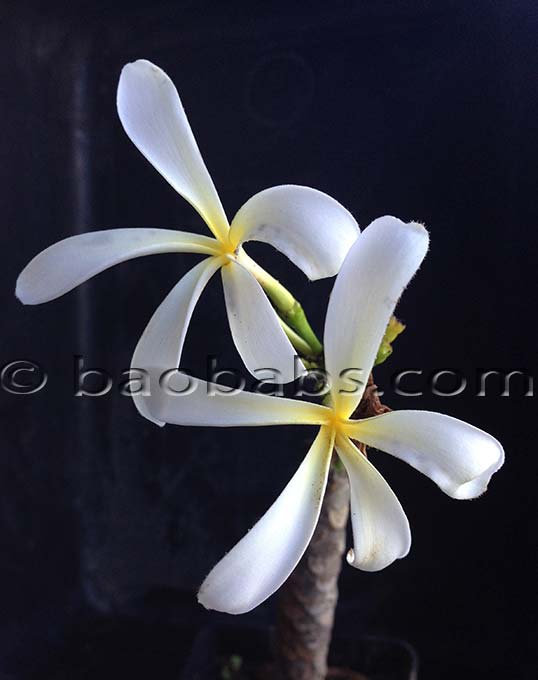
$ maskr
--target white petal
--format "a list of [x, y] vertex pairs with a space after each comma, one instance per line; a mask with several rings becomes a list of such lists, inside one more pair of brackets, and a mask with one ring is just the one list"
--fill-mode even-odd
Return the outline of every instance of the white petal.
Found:
[[203, 161], [175, 86], [167, 75], [159, 68], [147, 60], [139, 60], [124, 66], [120, 78], [117, 96], [118, 113], [126, 133], [145, 157], [161, 174], [199, 213], [217, 237], [225, 237], [228, 231], [228, 222], [211, 178]]
[[[260, 285], [250, 273], [240, 265], [231, 262], [221, 269], [227, 311], [230, 327], [235, 345], [247, 369], [257, 378], [263, 378], [262, 369], [271, 369], [279, 378], [274, 382], [287, 383], [297, 378], [295, 371], [296, 352], [282, 329], [276, 313]], [[299, 376], [303, 368], [299, 361], [297, 368]]]
[[[148, 374], [144, 377], [151, 391], [152, 385], [157, 389], [159, 377], [164, 373], [179, 366], [186, 333], [196, 304], [209, 279], [223, 263], [224, 258], [211, 257], [204, 260], [183, 276], [156, 310], [137, 344], [131, 363], [131, 369], [144, 370]], [[148, 399], [141, 390], [140, 394], [133, 393], [133, 399], [138, 410], [145, 417], [160, 425], [164, 425], [164, 422], [154, 418], [148, 408]], [[130, 377], [136, 380], [136, 370]]]
[[333, 438], [329, 428], [322, 428], [305, 459], [278, 499], [241, 541], [214, 567], [201, 586], [197, 599], [204, 607], [232, 614], [240, 614], [252, 610], [276, 591], [290, 575], [308, 546], [318, 520], [326, 485], [333, 443]]
[[250, 240], [255, 240], [268, 243], [282, 252], [312, 280], [333, 276], [338, 272], [347, 253], [359, 234], [359, 228], [354, 218], [342, 205], [328, 195], [309, 187], [290, 185], [271, 187], [256, 194], [243, 205], [232, 221], [230, 237], [235, 246]]
[[351, 515], [353, 534], [354, 548], [348, 552], [347, 560], [352, 566], [365, 571], [377, 571], [383, 569], [394, 561], [408, 554], [411, 544], [411, 535], [408, 520], [397, 498], [385, 480], [376, 469], [348, 438], [340, 435], [336, 441], [336, 449], [348, 473], [350, 484]]
[[240, 386], [231, 391], [222, 385], [218, 385], [175, 371], [166, 376], [160, 381], [161, 389], [154, 385], [151, 391], [151, 397], [146, 398], [146, 406], [154, 420], [177, 425], [226, 427], [239, 426], [257, 426], [291, 424], [302, 425], [322, 425], [330, 420], [332, 412], [329, 408], [297, 399], [291, 399], [254, 392], [247, 392]]
[[471, 425], [446, 415], [424, 411], [393, 411], [373, 418], [358, 421], [345, 429], [348, 434], [366, 444], [387, 452], [406, 462], [430, 478], [448, 495], [457, 499], [475, 498], [485, 491], [492, 475], [501, 467], [504, 461], [504, 451], [499, 442], [490, 435]]
[[[386, 216], [376, 220], [360, 234], [345, 261], [336, 280], [329, 302], [326, 320], [324, 337], [326, 365], [332, 384], [333, 404], [343, 417], [349, 416], [359, 403], [387, 325], [396, 304], [405, 287], [418, 268], [427, 251], [428, 235], [424, 227], [415, 223], [406, 224], [393, 217]], [[353, 391], [353, 386], [340, 372], [353, 370], [348, 377], [359, 379], [362, 384]]]
[[191, 252], [209, 254], [214, 254], [216, 241], [211, 238], [189, 233], [163, 229], [141, 228], [125, 228], [91, 232], [73, 236], [54, 244], [34, 257], [21, 273], [17, 280], [16, 295], [25, 304], [38, 304], [52, 300], [71, 290], [81, 283], [115, 264], [141, 256], [171, 252]]

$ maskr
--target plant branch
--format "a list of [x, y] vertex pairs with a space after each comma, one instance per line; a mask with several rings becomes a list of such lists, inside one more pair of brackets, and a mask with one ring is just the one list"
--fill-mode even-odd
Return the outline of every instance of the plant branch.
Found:
[[280, 591], [277, 607], [276, 662], [278, 677], [284, 680], [325, 680], [327, 672], [327, 660], [338, 596], [338, 578], [341, 570], [343, 553], [346, 547], [346, 528], [349, 510], [349, 486], [345, 470], [340, 466], [335, 466], [333, 458], [320, 518], [310, 544], [299, 564]]

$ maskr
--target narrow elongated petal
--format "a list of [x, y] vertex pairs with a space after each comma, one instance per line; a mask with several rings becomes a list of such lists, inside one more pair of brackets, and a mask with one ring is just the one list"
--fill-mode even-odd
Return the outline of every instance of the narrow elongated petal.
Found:
[[457, 499], [468, 499], [477, 497], [485, 491], [492, 475], [501, 467], [504, 461], [504, 451], [499, 442], [490, 435], [471, 425], [446, 415], [424, 411], [401, 410], [355, 422], [346, 428], [347, 433], [354, 438], [403, 460], [430, 478], [448, 495]]
[[146, 158], [160, 173], [199, 213], [217, 237], [224, 238], [228, 231], [228, 222], [211, 178], [203, 161], [175, 86], [165, 72], [147, 60], [139, 60], [124, 66], [120, 78], [117, 96], [117, 105], [119, 117], [128, 136]]
[[394, 561], [408, 554], [411, 544], [411, 535], [408, 520], [397, 498], [385, 480], [377, 470], [347, 437], [339, 435], [336, 440], [336, 449], [348, 473], [350, 484], [351, 515], [354, 546], [348, 553], [347, 558], [348, 563], [357, 568], [366, 571], [377, 571], [383, 569]]
[[282, 493], [268, 511], [246, 535], [213, 569], [204, 581], [198, 595], [199, 602], [207, 608], [234, 614], [244, 613], [259, 605], [278, 589], [290, 575], [308, 546], [317, 523], [326, 486], [333, 441], [330, 428], [322, 428], [303, 462]]
[[[325, 325], [324, 337], [326, 365], [332, 384], [332, 395], [335, 408], [344, 417], [349, 416], [358, 405], [390, 317], [401, 294], [425, 256], [428, 245], [428, 236], [424, 227], [415, 223], [406, 224], [393, 217], [387, 216], [375, 220], [369, 227], [362, 232], [349, 252], [337, 278], [330, 298]], [[351, 380], [360, 379], [361, 385], [353, 385]]]
[[180, 372], [175, 372], [161, 377], [161, 389], [152, 389], [151, 398], [146, 398], [146, 406], [154, 420], [177, 425], [226, 427], [239, 426], [259, 426], [288, 424], [301, 425], [322, 425], [330, 420], [332, 411], [326, 407], [296, 399], [291, 399], [254, 392], [244, 391], [244, 384], [238, 384], [234, 389], [202, 380]]
[[[150, 389], [158, 389], [159, 378], [166, 372], [179, 366], [186, 333], [197, 301], [210, 278], [223, 263], [224, 258], [211, 257], [204, 260], [183, 276], [156, 310], [144, 331], [136, 347], [131, 364], [132, 373], [131, 378], [136, 380], [136, 371], [145, 371], [144, 380]], [[148, 407], [150, 399], [144, 395], [144, 389], [132, 395], [138, 411], [145, 417], [160, 425], [166, 424], [153, 417]]]
[[216, 241], [211, 238], [173, 230], [145, 228], [121, 228], [87, 233], [73, 236], [54, 244], [34, 257], [21, 273], [17, 280], [16, 295], [25, 304], [38, 304], [52, 300], [71, 290], [83, 282], [106, 269], [124, 261], [142, 256], [170, 252], [188, 252], [214, 254]]
[[[257, 378], [262, 378], [261, 369], [271, 369], [279, 378], [274, 382], [287, 383], [296, 379], [294, 363], [296, 352], [282, 329], [276, 313], [260, 285], [250, 273], [241, 265], [231, 262], [221, 269], [227, 312], [234, 343], [247, 369]], [[300, 362], [298, 368], [300, 374]]]
[[270, 244], [282, 252], [312, 280], [333, 276], [338, 272], [344, 259], [359, 233], [358, 225], [352, 215], [338, 202], [326, 194], [308, 187], [292, 185], [283, 185], [270, 188], [256, 194], [245, 203], [233, 219], [230, 232], [230, 238], [235, 245], [251, 240], [261, 241]]

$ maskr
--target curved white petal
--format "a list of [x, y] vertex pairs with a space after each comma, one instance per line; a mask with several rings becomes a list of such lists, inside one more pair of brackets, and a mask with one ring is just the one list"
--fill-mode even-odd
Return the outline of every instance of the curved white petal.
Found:
[[[287, 383], [297, 378], [295, 366], [296, 352], [282, 329], [276, 313], [260, 285], [248, 271], [239, 264], [231, 262], [221, 269], [226, 306], [231, 332], [236, 347], [247, 369], [257, 378], [263, 378], [262, 369], [269, 369], [279, 377], [274, 382]], [[297, 358], [297, 370], [300, 375], [303, 367]]]
[[252, 610], [276, 591], [290, 575], [308, 546], [317, 523], [326, 486], [333, 442], [330, 428], [322, 428], [307, 455], [297, 471], [273, 505], [246, 535], [212, 570], [203, 582], [198, 595], [198, 601], [206, 608], [234, 614], [240, 614]]
[[157, 309], [145, 329], [135, 349], [131, 363], [131, 379], [136, 380], [137, 370], [146, 372], [138, 386], [140, 389], [131, 395], [140, 414], [159, 425], [165, 425], [164, 421], [154, 418], [148, 408], [149, 396], [144, 396], [145, 391], [141, 388], [158, 389], [159, 377], [164, 373], [179, 366], [185, 337], [196, 303], [209, 280], [222, 264], [224, 258], [211, 257], [202, 261], [180, 279]]
[[357, 568], [366, 571], [378, 571], [389, 565], [394, 561], [407, 555], [411, 545], [411, 535], [408, 520], [396, 496], [379, 472], [353, 444], [347, 437], [339, 435], [336, 440], [336, 449], [348, 473], [350, 484], [351, 515], [354, 546], [348, 553], [347, 558], [348, 563]]
[[[330, 299], [326, 318], [324, 340], [326, 365], [332, 384], [332, 393], [334, 406], [343, 417], [349, 416], [359, 403], [387, 325], [396, 304], [405, 287], [418, 268], [427, 251], [428, 235], [423, 226], [415, 223], [405, 224], [394, 217], [386, 216], [377, 219], [361, 233], [346, 258], [337, 278]], [[347, 371], [348, 378], [361, 380], [360, 386], [354, 385], [341, 371]]]
[[123, 67], [119, 82], [117, 96], [117, 106], [119, 117], [128, 136], [146, 158], [161, 174], [199, 213], [217, 237], [224, 238], [228, 231], [228, 222], [212, 180], [203, 161], [175, 86], [165, 72], [147, 60], [138, 60]]
[[504, 452], [500, 443], [490, 435], [469, 424], [446, 415], [424, 411], [403, 410], [391, 412], [356, 422], [346, 427], [347, 433], [354, 438], [403, 460], [430, 478], [448, 495], [457, 499], [468, 499], [477, 497], [485, 491], [492, 475], [501, 467], [504, 461]]
[[151, 397], [146, 398], [146, 405], [153, 420], [173, 424], [189, 426], [208, 426], [223, 427], [280, 425], [284, 424], [305, 425], [322, 425], [328, 422], [333, 412], [327, 407], [296, 399], [291, 399], [254, 392], [244, 391], [245, 381], [232, 390], [222, 385], [207, 382], [180, 372], [174, 372], [164, 376], [160, 382], [160, 389], [152, 388]]
[[141, 228], [124, 228], [84, 233], [70, 237], [52, 245], [33, 258], [17, 278], [16, 295], [25, 304], [38, 304], [52, 300], [71, 290], [81, 283], [108, 268], [121, 262], [141, 256], [171, 252], [191, 252], [209, 254], [215, 254], [216, 241], [211, 238], [190, 233], [163, 229]]
[[333, 276], [338, 272], [347, 253], [359, 234], [359, 228], [354, 218], [342, 205], [326, 194], [308, 187], [292, 185], [282, 185], [263, 190], [252, 197], [242, 206], [232, 221], [230, 232], [230, 239], [235, 246], [250, 240], [262, 241], [273, 246], [282, 252], [312, 280]]

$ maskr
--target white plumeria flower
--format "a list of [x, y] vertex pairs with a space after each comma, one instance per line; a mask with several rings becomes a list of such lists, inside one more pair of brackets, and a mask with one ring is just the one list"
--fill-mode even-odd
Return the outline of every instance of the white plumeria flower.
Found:
[[[446, 494], [457, 499], [475, 498], [484, 492], [491, 477], [505, 461], [502, 446], [488, 434], [464, 422], [442, 414], [408, 409], [359, 420], [349, 418], [359, 404], [385, 329], [398, 299], [425, 256], [428, 245], [427, 231], [418, 223], [405, 224], [392, 216], [375, 220], [357, 239], [338, 274], [329, 303], [324, 334], [326, 365], [331, 381], [331, 407], [291, 399], [251, 393], [224, 394], [202, 380], [196, 380], [194, 393], [182, 398], [161, 392], [151, 405], [160, 420], [185, 425], [238, 426], [289, 424], [316, 424], [322, 426], [304, 461], [274, 504], [242, 540], [212, 569], [199, 590], [199, 601], [207, 608], [237, 614], [251, 610], [276, 591], [292, 572], [307, 547], [317, 523], [326, 486], [333, 445], [348, 473], [351, 492], [351, 514], [354, 546], [346, 557], [351, 566], [368, 571], [380, 570], [408, 553], [411, 542], [409, 524], [401, 505], [386, 481], [351, 440], [355, 440], [397, 456], [433, 480]], [[359, 367], [365, 379], [354, 393], [341, 371]], [[186, 377], [178, 373], [171, 390], [178, 391]]]
[[[254, 240], [269, 243], [284, 253], [312, 280], [335, 275], [359, 232], [358, 224], [345, 208], [326, 194], [304, 186], [282, 185], [261, 191], [246, 202], [229, 224], [214, 185], [201, 156], [174, 84], [162, 70], [146, 60], [139, 60], [123, 67], [118, 87], [117, 102], [119, 116], [127, 134], [144, 156], [161, 174], [201, 215], [214, 237], [173, 230], [149, 228], [123, 228], [76, 235], [56, 243], [39, 254], [27, 265], [17, 280], [16, 294], [24, 304], [37, 304], [53, 300], [109, 267], [132, 258], [159, 253], [192, 252], [208, 256], [179, 281], [157, 310], [135, 349], [131, 366], [138, 369], [153, 370], [157, 376], [179, 365], [185, 336], [195, 306], [206, 284], [217, 270], [221, 269], [227, 313], [234, 342], [247, 368], [255, 375], [257, 370], [268, 367], [278, 372], [282, 383], [294, 380], [294, 350], [282, 328], [276, 313], [253, 274], [262, 271], [240, 248], [245, 241]], [[132, 396], [141, 414], [162, 425], [146, 408], [144, 391]]]

